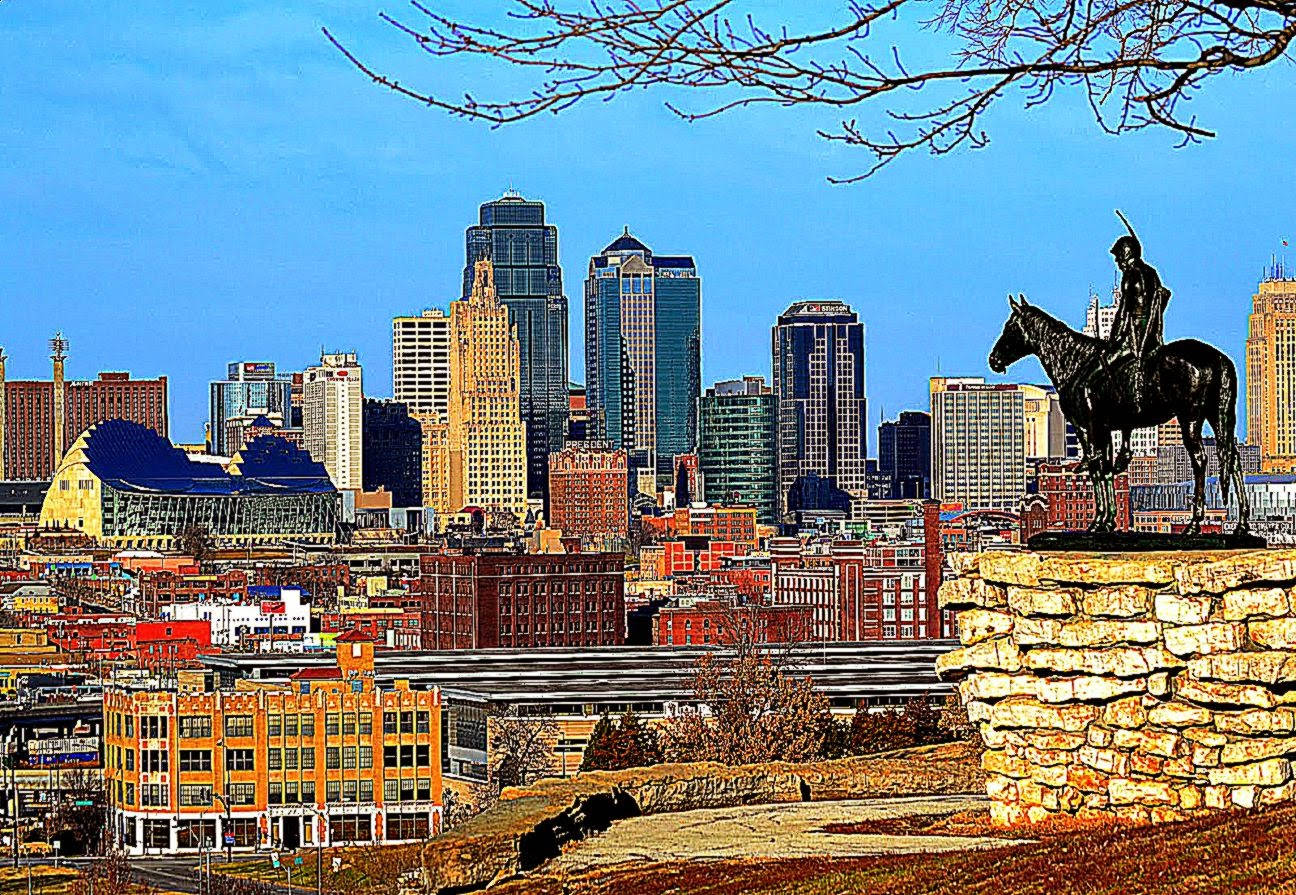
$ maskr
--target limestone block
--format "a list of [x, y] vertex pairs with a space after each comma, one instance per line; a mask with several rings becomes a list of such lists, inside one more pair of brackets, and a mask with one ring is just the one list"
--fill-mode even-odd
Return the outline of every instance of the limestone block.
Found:
[[1181, 699], [1201, 705], [1229, 708], [1253, 707], [1258, 708], [1273, 708], [1277, 703], [1273, 693], [1260, 686], [1244, 684], [1194, 680], [1190, 678], [1179, 680], [1176, 686], [1176, 695]]
[[1176, 700], [1151, 707], [1148, 712], [1148, 722], [1154, 725], [1177, 728], [1211, 724], [1214, 714], [1210, 709]]
[[1180, 787], [1176, 790], [1178, 802], [1181, 808], [1188, 811], [1194, 810], [1200, 807], [1203, 802], [1203, 791], [1201, 787], [1193, 785]]
[[1157, 777], [1163, 774], [1165, 759], [1142, 752], [1133, 752], [1130, 757], [1130, 769], [1133, 774], [1150, 777]]
[[957, 617], [958, 636], [963, 646], [971, 645], [1011, 631], [1013, 626], [1013, 617], [1006, 613], [977, 608], [961, 611]]
[[1282, 649], [1289, 650], [1296, 649], [1296, 618], [1273, 619], [1252, 621], [1248, 625], [1248, 630], [1252, 640], [1257, 646], [1272, 649]]
[[969, 671], [980, 669], [1012, 672], [1021, 669], [1021, 653], [1012, 643], [1009, 638], [1003, 636], [955, 649], [942, 655], [936, 660], [936, 673], [941, 678], [956, 678]]
[[1041, 823], [1049, 818], [1050, 812], [1041, 805], [1032, 805], [1027, 806], [1026, 817], [1028, 823], [1035, 824]]
[[1159, 641], [1162, 627], [1157, 623], [1145, 621], [1093, 620], [1078, 620], [1063, 624], [1059, 630], [1057, 644], [1064, 647], [1110, 647], [1129, 644], [1138, 645], [1151, 644]]
[[[1063, 769], [1076, 759], [1073, 751], [1040, 749], [1031, 747], [1026, 749], [1023, 756], [1025, 760], [1037, 768], [1063, 767]], [[1037, 775], [1036, 779], [1040, 779]]]
[[1163, 764], [1161, 773], [1167, 776], [1179, 779], [1192, 779], [1197, 777], [1197, 770], [1190, 754], [1179, 757], [1165, 760]]
[[1214, 810], [1221, 810], [1230, 807], [1231, 803], [1231, 799], [1228, 787], [1224, 786], [1212, 785], [1204, 788], [1203, 797], [1206, 808]]
[[1042, 558], [1039, 554], [1029, 553], [988, 552], [981, 555], [979, 562], [979, 572], [984, 579], [998, 583], [1034, 587], [1039, 585], [1041, 580], [1038, 573]]
[[1169, 673], [1165, 672], [1158, 672], [1148, 676], [1147, 681], [1148, 692], [1153, 696], [1160, 697], [1166, 696], [1170, 693], [1171, 685], [1171, 677]]
[[1239, 786], [1231, 789], [1229, 793], [1230, 798], [1233, 805], [1245, 809], [1250, 809], [1255, 807], [1259, 788], [1256, 786]]
[[1080, 593], [1078, 589], [1047, 589], [1010, 585], [1007, 589], [1008, 603], [1014, 613], [1023, 616], [1068, 617], [1076, 614]]
[[1086, 554], [1082, 553], [1047, 554], [1035, 569], [1039, 580], [1090, 585], [1140, 584], [1161, 587], [1174, 582], [1176, 566], [1182, 561], [1183, 553]]
[[1111, 730], [1097, 725], [1091, 725], [1086, 732], [1086, 744], [1100, 748], [1104, 748], [1108, 747], [1112, 744], [1113, 734]]
[[1290, 801], [1296, 797], [1296, 779], [1280, 786], [1261, 788], [1258, 792], [1256, 803], [1261, 806], [1270, 805]]
[[1087, 737], [1082, 733], [1077, 733], [1054, 731], [1024, 731], [1023, 738], [1030, 748], [1054, 751], [1072, 752], [1084, 745]]
[[990, 721], [990, 704], [979, 700], [975, 700], [965, 703], [965, 710], [971, 723], [981, 724]]
[[1271, 618], [1289, 615], [1290, 608], [1286, 589], [1279, 587], [1270, 588], [1234, 590], [1224, 593], [1222, 599], [1222, 608], [1223, 616], [1226, 621], [1241, 621], [1259, 618]]
[[1229, 741], [1228, 736], [1210, 727], [1193, 727], [1182, 729], [1180, 732], [1184, 739], [1194, 744], [1212, 748], [1221, 747]]
[[1029, 675], [983, 671], [972, 675], [960, 684], [960, 691], [965, 700], [970, 698], [987, 701], [993, 701], [1010, 696], [1037, 696], [1039, 679]]
[[1220, 622], [1176, 627], [1167, 627], [1164, 632], [1165, 645], [1169, 651], [1180, 656], [1201, 655], [1239, 650], [1242, 645], [1246, 627], [1239, 623], [1224, 623]]
[[1201, 745], [1194, 745], [1191, 754], [1192, 764], [1199, 769], [1208, 769], [1220, 766], [1220, 748], [1214, 748]]
[[1182, 741], [1181, 737], [1175, 733], [1150, 729], [1137, 730], [1120, 729], [1113, 732], [1113, 746], [1118, 749], [1127, 750], [1135, 750], [1166, 758], [1174, 757]]
[[1202, 680], [1279, 685], [1296, 683], [1296, 653], [1277, 651], [1256, 651], [1215, 654], [1190, 660], [1187, 666], [1191, 675]]
[[1206, 592], [1220, 593], [1255, 583], [1296, 580], [1296, 550], [1255, 550], [1233, 552], [1206, 562], [1185, 563], [1178, 569], [1175, 578], [1180, 590], [1187, 594]]
[[1019, 802], [1029, 807], [1031, 806], [1042, 807], [1044, 799], [1045, 788], [1033, 780], [1018, 780], [1018, 798]]
[[1143, 681], [1135, 678], [1124, 679], [1111, 677], [1089, 676], [1037, 679], [1037, 694], [1040, 701], [1052, 703], [1087, 702], [1106, 701], [1129, 694], [1143, 692], [1145, 685]]
[[1000, 801], [1015, 801], [1017, 797], [1017, 780], [997, 775], [990, 775], [986, 781], [986, 789], [987, 795], [990, 799]]
[[1117, 777], [1109, 781], [1108, 794], [1113, 805], [1167, 805], [1174, 804], [1176, 800], [1174, 789], [1166, 781], [1130, 779]]
[[972, 608], [995, 608], [1007, 605], [1005, 592], [1002, 588], [976, 578], [955, 578], [942, 583], [938, 592], [938, 600], [941, 608], [956, 611]]
[[1163, 806], [1153, 806], [1148, 809], [1150, 821], [1154, 824], [1161, 824], [1181, 821], [1187, 819], [1188, 815], [1184, 812], [1175, 807]]
[[1010, 802], [993, 800], [990, 805], [991, 820], [995, 824], [1001, 826], [1015, 826], [1027, 821], [1027, 812], [1025, 807], [1014, 800]]
[[989, 774], [996, 774], [1005, 777], [1017, 779], [1030, 777], [1032, 770], [1032, 765], [1026, 759], [1011, 755], [1002, 750], [987, 750], [982, 756], [981, 763], [982, 769]]
[[1082, 765], [1107, 774], [1117, 776], [1123, 776], [1128, 773], [1129, 765], [1129, 756], [1113, 749], [1101, 749], [1089, 746], [1084, 746], [1078, 752], [1078, 760]]
[[1260, 761], [1272, 758], [1278, 758], [1296, 753], [1296, 740], [1289, 738], [1260, 738], [1255, 739], [1234, 740], [1223, 746], [1221, 752], [1221, 764], [1226, 765], [1234, 765]]
[[1285, 707], [1280, 707], [1270, 710], [1253, 709], [1234, 713], [1215, 713], [1213, 717], [1214, 726], [1219, 730], [1228, 733], [1251, 735], [1262, 734], [1290, 734], [1296, 731], [1296, 710]]
[[1211, 600], [1209, 595], [1197, 597], [1185, 596], [1169, 593], [1158, 593], [1154, 600], [1154, 614], [1158, 620], [1175, 625], [1198, 625], [1206, 622], [1211, 612]]
[[1055, 705], [1045, 704], [1025, 697], [1013, 697], [996, 703], [991, 708], [990, 724], [995, 727], [1004, 728], [1054, 729], [1072, 732], [1081, 731], [1095, 719], [1100, 711], [1097, 707], [1085, 705]]
[[1099, 618], [1133, 618], [1147, 615], [1151, 606], [1151, 592], [1148, 588], [1135, 585], [1116, 585], [1099, 587], [1084, 593], [1082, 599], [1082, 608], [1086, 615]]
[[1054, 764], [1037, 766], [1032, 769], [1031, 780], [1043, 786], [1056, 788], [1066, 785], [1067, 779], [1067, 766]]
[[961, 578], [976, 575], [979, 571], [980, 553], [973, 551], [960, 551], [946, 554], [946, 559], [955, 575]]
[[1078, 673], [1125, 678], [1142, 678], [1159, 671], [1183, 667], [1187, 663], [1167, 651], [1156, 647], [1118, 647], [1107, 649], [1084, 650], [1040, 647], [1027, 651], [1024, 657], [1027, 667], [1039, 671], [1048, 671], [1071, 674]]
[[1021, 647], [1037, 646], [1041, 645], [1056, 646], [1060, 638], [1063, 622], [1056, 619], [1017, 616], [1015, 620], [1012, 634], [1014, 643]]
[[1093, 793], [1106, 793], [1108, 785], [1111, 779], [1109, 775], [1091, 767], [1076, 764], [1068, 769], [1068, 785], [1084, 792]]
[[1291, 780], [1291, 762], [1285, 758], [1272, 758], [1266, 760], [1248, 764], [1242, 764], [1211, 769], [1207, 772], [1209, 782], [1213, 785], [1222, 785], [1236, 787], [1251, 785], [1262, 786], [1279, 786]]
[[1135, 697], [1122, 699], [1111, 703], [1103, 709], [1102, 723], [1110, 727], [1121, 728], [1139, 728], [1145, 725], [1148, 719], [1147, 712], [1140, 699]]

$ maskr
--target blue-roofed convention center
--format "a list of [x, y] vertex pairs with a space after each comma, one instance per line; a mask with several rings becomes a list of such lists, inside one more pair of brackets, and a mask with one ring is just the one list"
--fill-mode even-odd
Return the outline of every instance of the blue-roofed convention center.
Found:
[[40, 518], [41, 528], [78, 531], [111, 548], [171, 549], [180, 535], [193, 528], [203, 529], [216, 543], [239, 546], [267, 543], [330, 543], [335, 539], [341, 499], [323, 466], [295, 444], [271, 434], [253, 438], [227, 462], [191, 456], [151, 429], [137, 423], [118, 419], [102, 422], [86, 430], [64, 455], [44, 499]]

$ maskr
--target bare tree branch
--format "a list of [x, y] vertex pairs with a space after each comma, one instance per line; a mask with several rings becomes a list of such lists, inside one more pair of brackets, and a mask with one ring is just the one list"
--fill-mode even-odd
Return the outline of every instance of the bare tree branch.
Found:
[[[1177, 132], [1186, 143], [1215, 135], [1184, 107], [1211, 76], [1263, 67], [1288, 57], [1296, 29], [1296, 0], [848, 0], [832, 26], [800, 32], [762, 26], [739, 0], [608, 0], [584, 6], [579, 0], [510, 0], [506, 27], [476, 24], [437, 13], [435, 0], [412, 0], [408, 19], [381, 13], [381, 18], [431, 57], [484, 57], [537, 73], [538, 83], [524, 95], [485, 100], [469, 94], [458, 100], [403, 85], [371, 67], [325, 28], [325, 36], [358, 68], [377, 83], [429, 106], [498, 126], [564, 110], [587, 98], [609, 99], [632, 88], [687, 88], [712, 97], [690, 110], [668, 98], [666, 106], [686, 121], [697, 121], [758, 104], [822, 106], [837, 110], [880, 107], [891, 126], [861, 125], [854, 116], [818, 133], [826, 139], [866, 150], [874, 161], [862, 174], [832, 180], [850, 183], [868, 176], [903, 154], [922, 148], [938, 156], [963, 146], [979, 149], [991, 139], [980, 122], [995, 102], [1017, 91], [1028, 109], [1049, 101], [1059, 88], [1082, 90], [1101, 129], [1114, 135], [1156, 126]], [[899, 46], [884, 44], [878, 34], [897, 21], [949, 37], [952, 55], [913, 64]]]

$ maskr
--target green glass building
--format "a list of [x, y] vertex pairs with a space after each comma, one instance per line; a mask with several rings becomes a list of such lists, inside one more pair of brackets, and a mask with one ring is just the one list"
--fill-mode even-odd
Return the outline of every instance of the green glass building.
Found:
[[774, 398], [763, 377], [749, 376], [739, 380], [717, 382], [699, 400], [697, 449], [704, 499], [713, 504], [754, 506], [758, 509], [758, 522], [774, 523], [777, 510], [777, 485], [774, 422]]

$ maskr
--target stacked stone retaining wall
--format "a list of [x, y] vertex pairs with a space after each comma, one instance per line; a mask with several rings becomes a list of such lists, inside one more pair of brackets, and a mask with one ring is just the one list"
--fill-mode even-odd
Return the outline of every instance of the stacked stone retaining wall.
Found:
[[956, 578], [941, 586], [941, 606], [956, 611], [960, 648], [938, 660], [938, 673], [956, 681], [971, 720], [979, 726], [985, 749], [982, 760], [995, 819], [1004, 823], [1034, 822], [1059, 814], [1169, 821], [1207, 810], [1264, 805], [1296, 797], [1292, 760], [1296, 755], [1296, 551], [1263, 550], [1153, 554], [1001, 553], [955, 555]]

